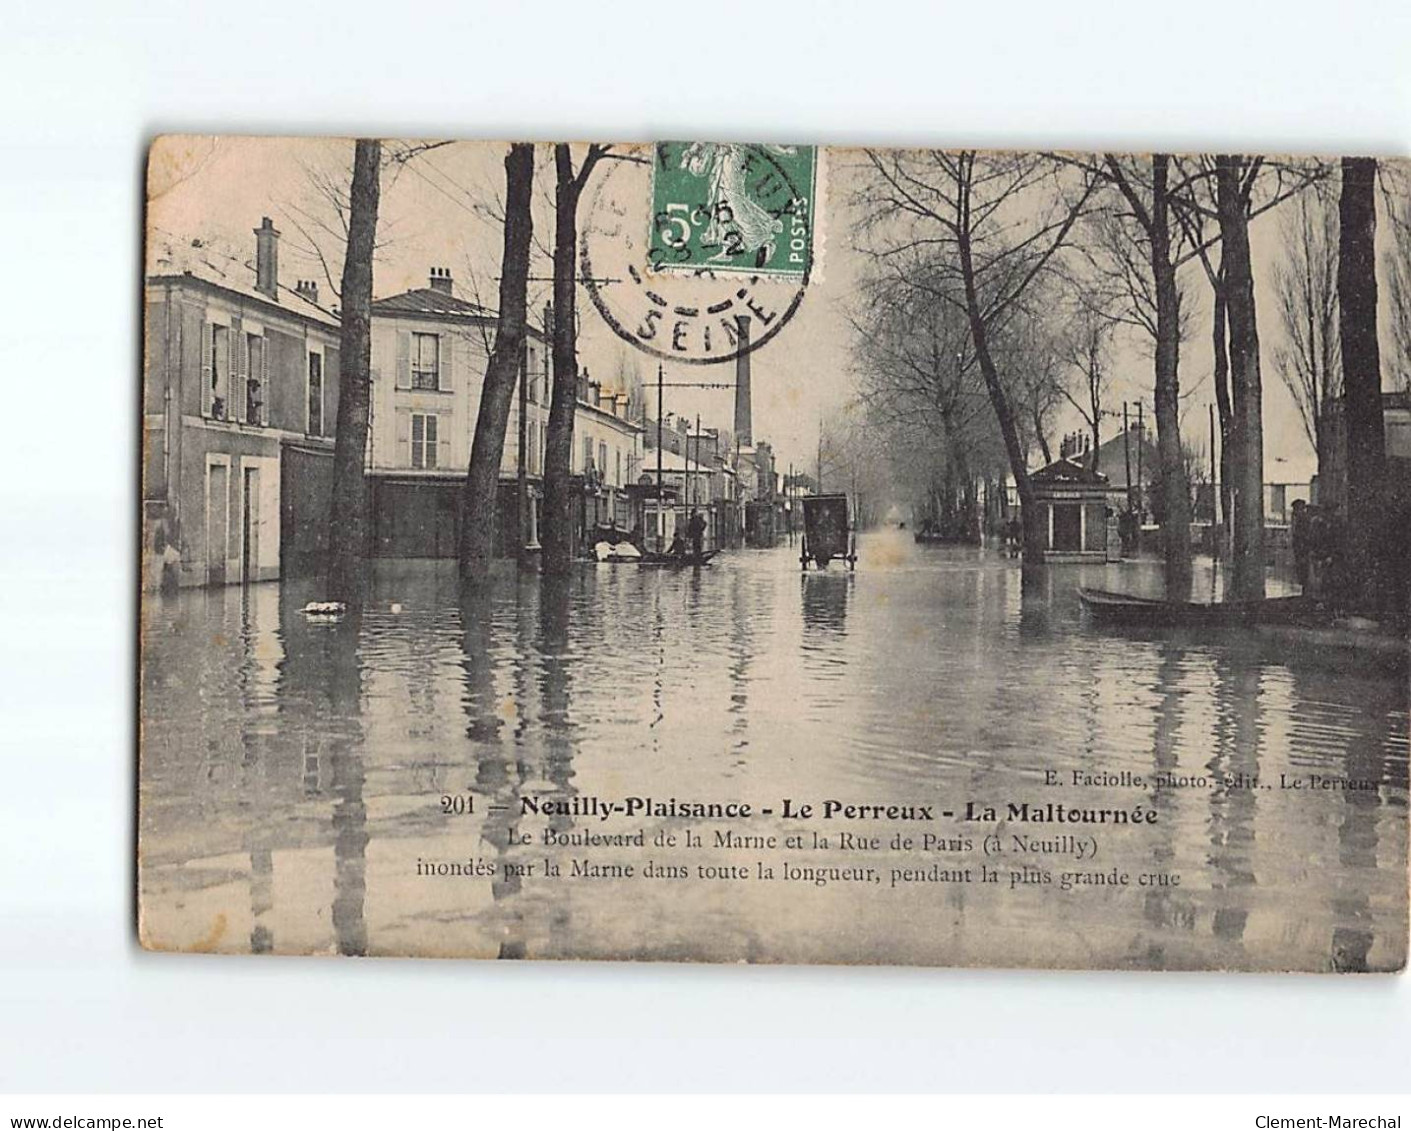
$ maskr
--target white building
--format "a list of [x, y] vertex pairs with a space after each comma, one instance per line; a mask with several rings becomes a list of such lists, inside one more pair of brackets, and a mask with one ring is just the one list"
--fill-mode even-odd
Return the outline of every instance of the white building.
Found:
[[[467, 468], [496, 326], [495, 313], [456, 295], [450, 271], [433, 267], [427, 286], [374, 301], [371, 338], [372, 393], [368, 460], [375, 554], [406, 557], [451, 557], [457, 552], [461, 489]], [[640, 456], [640, 426], [627, 419], [627, 397], [606, 393], [597, 385], [580, 378], [571, 471], [582, 482], [583, 504], [577, 514], [579, 533], [596, 522], [631, 527], [631, 515], [620, 489], [630, 481]], [[550, 399], [550, 358], [544, 334], [530, 326], [521, 371], [525, 397], [525, 470], [529, 500], [529, 542], [536, 544]], [[500, 471], [501, 486], [497, 527], [501, 553], [516, 552], [506, 540], [518, 527], [517, 484], [520, 467], [520, 390], [512, 401]]]

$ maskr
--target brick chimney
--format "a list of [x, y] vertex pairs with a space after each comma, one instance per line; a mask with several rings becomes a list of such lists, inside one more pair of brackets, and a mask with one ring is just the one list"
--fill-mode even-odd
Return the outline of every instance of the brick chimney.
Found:
[[429, 285], [431, 289], [449, 295], [453, 294], [453, 279], [449, 268], [432, 267], [430, 270]]
[[257, 238], [256, 255], [256, 290], [278, 302], [278, 242], [280, 234], [273, 226], [271, 219], [267, 216], [262, 218], [261, 226], [253, 231]]
[[318, 284], [312, 280], [297, 280], [295, 286], [295, 291], [298, 295], [314, 305], [318, 305], [319, 297]]
[[738, 353], [736, 359], [736, 375], [734, 429], [739, 446], [752, 447], [750, 350], [750, 317], [741, 315], [736, 318], [738, 333]]

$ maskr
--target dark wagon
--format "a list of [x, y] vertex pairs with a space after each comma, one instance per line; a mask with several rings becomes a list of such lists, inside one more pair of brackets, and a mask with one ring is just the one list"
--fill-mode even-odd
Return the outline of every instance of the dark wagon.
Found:
[[805, 496], [800, 500], [803, 508], [804, 528], [800, 556], [801, 569], [807, 569], [811, 559], [819, 569], [826, 568], [829, 562], [835, 559], [846, 561], [852, 570], [857, 560], [855, 531], [850, 520], [848, 497], [840, 493]]

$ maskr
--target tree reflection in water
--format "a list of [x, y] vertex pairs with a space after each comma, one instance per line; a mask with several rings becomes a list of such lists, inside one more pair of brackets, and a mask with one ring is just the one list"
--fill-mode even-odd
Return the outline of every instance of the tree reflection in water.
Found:
[[[1317, 665], [1318, 656], [1271, 651], [1240, 634], [1103, 632], [1084, 620], [1074, 590], [1080, 584], [1159, 592], [1159, 563], [1050, 569], [1042, 586], [1024, 586], [1014, 562], [956, 548], [914, 548], [906, 538], [873, 553], [864, 539], [862, 570], [800, 573], [789, 550], [723, 556], [699, 572], [590, 565], [556, 582], [502, 569], [482, 591], [462, 592], [453, 570], [431, 563], [378, 563], [368, 602], [336, 624], [316, 624], [300, 612], [312, 587], [296, 581], [177, 595], [144, 605], [142, 892], [145, 937], [173, 947], [308, 953], [312, 951], [649, 956], [808, 961], [829, 957], [827, 924], [849, 923], [848, 945], [872, 961], [974, 962], [1385, 969], [1405, 943], [1406, 706], [1404, 684]], [[420, 859], [481, 857], [501, 865], [542, 861], [544, 832], [599, 827], [573, 816], [520, 817], [525, 796], [572, 802], [582, 792], [688, 797], [821, 796], [916, 799], [1030, 800], [1053, 769], [1075, 802], [1155, 805], [1160, 820], [1148, 830], [1101, 834], [1102, 869], [1182, 873], [1181, 887], [993, 895], [977, 885], [872, 894], [843, 886], [809, 894], [810, 916], [780, 916], [774, 892], [626, 881], [587, 886], [505, 868], [461, 882], [410, 883]], [[1074, 786], [1073, 771], [1210, 776], [1211, 788]], [[1300, 794], [1222, 784], [1242, 775], [1275, 782], [1281, 772], [1369, 782], [1367, 789]], [[471, 819], [446, 818], [438, 801], [447, 790], [475, 796]], [[625, 898], [634, 906], [630, 932], [619, 910]]]

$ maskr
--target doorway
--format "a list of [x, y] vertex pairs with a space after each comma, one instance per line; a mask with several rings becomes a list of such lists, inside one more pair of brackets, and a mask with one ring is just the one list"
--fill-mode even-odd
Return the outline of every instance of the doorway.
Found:
[[1054, 504], [1053, 509], [1053, 550], [1063, 552], [1076, 552], [1081, 550], [1081, 506], [1077, 504]]
[[226, 581], [226, 561], [228, 549], [229, 521], [229, 466], [223, 463], [210, 463], [207, 469], [207, 513], [206, 546], [207, 581], [208, 585], [223, 585]]
[[258, 580], [259, 544], [259, 497], [260, 475], [258, 467], [245, 467], [243, 471], [243, 482], [241, 579], [244, 584]]

